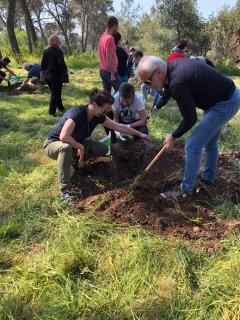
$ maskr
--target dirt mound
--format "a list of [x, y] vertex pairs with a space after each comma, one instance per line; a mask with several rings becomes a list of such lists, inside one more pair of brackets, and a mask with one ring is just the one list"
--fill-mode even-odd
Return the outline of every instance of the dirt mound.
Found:
[[27, 85], [23, 88], [21, 90], [17, 90], [17, 89], [21, 84], [23, 82], [20, 82], [13, 85], [7, 86], [0, 86], [0, 93], [5, 93], [9, 95], [14, 95], [29, 94], [34, 94], [37, 88], [34, 86]]
[[138, 175], [139, 171], [143, 169], [146, 162], [147, 153], [148, 149], [141, 143], [134, 144], [131, 141], [125, 144], [117, 144], [112, 146], [111, 157], [100, 157], [96, 159], [86, 161], [83, 168], [74, 174], [72, 181], [74, 190], [80, 190], [83, 198], [112, 190], [119, 186], [124, 187], [130, 184], [137, 175]]
[[240, 199], [240, 188], [233, 167], [233, 161], [240, 158], [240, 151], [220, 156], [218, 174], [214, 186], [206, 186], [199, 182], [197, 186], [196, 191], [191, 200], [186, 203], [162, 203], [158, 194], [180, 183], [184, 162], [183, 146], [179, 145], [175, 148], [166, 152], [145, 178], [144, 176], [134, 188], [132, 183], [137, 175], [159, 151], [160, 146], [147, 148], [141, 145], [137, 146], [131, 145], [127, 146], [121, 145], [113, 148], [113, 158], [100, 158], [96, 160], [87, 162], [85, 167], [80, 173], [75, 175], [74, 180], [75, 188], [82, 190], [82, 199], [76, 206], [80, 209], [93, 209], [101, 214], [108, 214], [114, 219], [131, 224], [138, 224], [160, 234], [178, 236], [190, 239], [204, 238], [209, 240], [218, 239], [240, 225], [239, 221], [229, 221], [218, 218], [211, 212], [211, 206], [216, 196], [223, 196], [237, 203]]

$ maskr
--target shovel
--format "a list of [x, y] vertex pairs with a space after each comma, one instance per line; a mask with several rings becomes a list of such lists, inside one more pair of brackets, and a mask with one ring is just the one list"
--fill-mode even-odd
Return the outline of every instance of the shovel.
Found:
[[160, 158], [166, 150], [167, 149], [167, 145], [164, 145], [160, 151], [158, 153], [148, 165], [140, 175], [136, 177], [135, 181], [132, 183], [131, 188], [135, 188], [136, 186], [142, 178], [146, 176], [152, 167]]

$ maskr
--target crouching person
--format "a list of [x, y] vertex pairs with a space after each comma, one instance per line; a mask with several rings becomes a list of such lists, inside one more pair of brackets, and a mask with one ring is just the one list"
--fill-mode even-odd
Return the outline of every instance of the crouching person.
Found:
[[74, 206], [75, 200], [71, 193], [70, 186], [71, 175], [70, 174], [72, 162], [75, 160], [75, 154], [78, 158], [81, 165], [83, 160], [91, 156], [103, 156], [108, 152], [108, 148], [103, 143], [88, 139], [91, 135], [95, 127], [100, 124], [107, 128], [142, 138], [146, 141], [150, 140], [149, 136], [122, 124], [117, 123], [108, 118], [105, 113], [109, 111], [114, 101], [113, 97], [108, 92], [95, 89], [91, 94], [89, 104], [71, 108], [61, 117], [55, 127], [50, 132], [47, 139], [44, 143], [43, 149], [45, 154], [52, 159], [57, 160], [58, 177], [61, 194], [61, 199], [70, 206]]
[[47, 84], [44, 80], [40, 80], [40, 75], [41, 65], [39, 64], [31, 64], [27, 62], [25, 62], [24, 64], [23, 62], [23, 67], [28, 73], [27, 77], [23, 80], [22, 84], [16, 89], [20, 90], [27, 86], [27, 85], [31, 79], [31, 81], [32, 84], [37, 86], [41, 86], [41, 87]]
[[[134, 86], [128, 83], [123, 83], [120, 87], [118, 92], [114, 96], [114, 103], [112, 107], [113, 113], [113, 120], [116, 122], [127, 125], [130, 128], [132, 128], [144, 134], [148, 134], [148, 128], [146, 124], [147, 120], [147, 116], [144, 103], [141, 94], [135, 92]], [[118, 137], [122, 138], [118, 132], [112, 132], [112, 141], [114, 142]], [[139, 138], [136, 135], [135, 139]]]
[[9, 86], [10, 84], [9, 79], [6, 78], [6, 73], [1, 70], [3, 68], [11, 74], [11, 75], [16, 76], [16, 74], [11, 70], [10, 70], [8, 66], [11, 62], [11, 61], [8, 57], [4, 57], [6, 58], [0, 59], [0, 85], [2, 81], [6, 81], [8, 84]]

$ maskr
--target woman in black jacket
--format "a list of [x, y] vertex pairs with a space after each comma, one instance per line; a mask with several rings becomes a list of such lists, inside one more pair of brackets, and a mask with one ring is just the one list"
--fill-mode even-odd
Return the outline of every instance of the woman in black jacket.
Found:
[[62, 84], [69, 82], [68, 79], [67, 67], [65, 63], [63, 53], [60, 48], [61, 42], [59, 36], [55, 35], [50, 36], [48, 40], [49, 47], [44, 51], [41, 63], [41, 80], [45, 80], [47, 82], [51, 92], [51, 96], [49, 108], [49, 114], [56, 117], [56, 108], [63, 112], [65, 109], [62, 103], [61, 93], [62, 91]]

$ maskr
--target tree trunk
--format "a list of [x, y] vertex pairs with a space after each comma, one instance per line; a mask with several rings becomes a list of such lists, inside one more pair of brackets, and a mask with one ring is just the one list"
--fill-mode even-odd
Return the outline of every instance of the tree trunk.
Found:
[[28, 45], [28, 50], [29, 54], [32, 54], [33, 52], [33, 46], [31, 36], [30, 30], [29, 30], [27, 21], [26, 20], [26, 16], [25, 18], [25, 22], [27, 35]]
[[42, 25], [41, 20], [40, 14], [36, 11], [34, 11], [37, 18], [37, 21], [41, 35], [43, 41], [46, 46], [47, 44], [47, 39], [44, 33]]
[[9, 0], [8, 2], [8, 6], [7, 25], [7, 31], [10, 44], [14, 55], [20, 55], [20, 50], [17, 41], [14, 29], [14, 23], [16, 4], [16, 0]]
[[84, 52], [84, 40], [85, 30], [84, 21], [81, 26], [81, 51]]
[[68, 49], [68, 53], [71, 54], [72, 54], [72, 52], [68, 36], [67, 32], [64, 28], [60, 22], [59, 25], [59, 26], [62, 31], [63, 35], [65, 39], [66, 44]]
[[27, 5], [26, 0], [20, 0], [20, 2], [22, 9], [24, 13], [25, 18], [26, 28], [28, 29], [27, 32], [29, 33], [31, 40], [32, 45], [34, 45], [34, 47], [37, 47], [37, 37], [34, 25], [33, 24], [33, 23], [29, 9]]
[[89, 35], [89, 17], [87, 17], [86, 20], [86, 26], [85, 39], [84, 48], [84, 52], [86, 52], [87, 48], [88, 41]]

